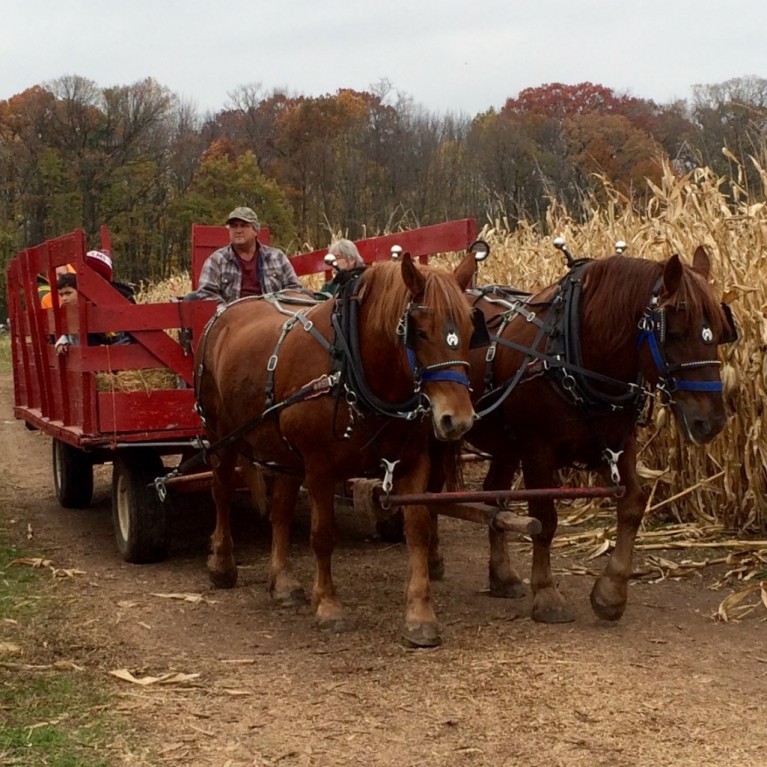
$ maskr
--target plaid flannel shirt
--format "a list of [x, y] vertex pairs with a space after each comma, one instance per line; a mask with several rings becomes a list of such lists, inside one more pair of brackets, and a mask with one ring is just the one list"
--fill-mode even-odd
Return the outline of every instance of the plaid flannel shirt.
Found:
[[[214, 298], [225, 303], [229, 303], [240, 298], [242, 275], [238, 259], [230, 244], [212, 253], [204, 263], [200, 275], [199, 285], [195, 295], [200, 298]], [[302, 287], [292, 266], [286, 255], [278, 249], [258, 243], [256, 256], [259, 260], [258, 271], [262, 293], [271, 293], [286, 289]]]

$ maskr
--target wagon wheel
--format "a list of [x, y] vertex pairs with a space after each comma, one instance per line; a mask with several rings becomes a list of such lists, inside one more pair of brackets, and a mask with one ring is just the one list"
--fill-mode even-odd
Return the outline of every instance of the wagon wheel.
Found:
[[161, 500], [152, 484], [155, 478], [166, 472], [159, 454], [153, 448], [128, 448], [119, 451], [114, 461], [112, 484], [112, 506], [115, 537], [120, 552], [125, 561], [140, 564], [161, 561], [167, 557], [170, 541], [169, 518], [169, 506]]
[[52, 459], [54, 487], [57, 499], [63, 508], [84, 508], [90, 505], [93, 495], [93, 464], [91, 456], [84, 451], [58, 439], [54, 438], [52, 442]]

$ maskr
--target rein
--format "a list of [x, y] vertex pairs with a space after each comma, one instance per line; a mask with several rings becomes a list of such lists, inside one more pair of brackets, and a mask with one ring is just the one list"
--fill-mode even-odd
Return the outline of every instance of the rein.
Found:
[[458, 365], [468, 367], [468, 362], [461, 360], [450, 360], [423, 366], [418, 361], [408, 332], [412, 313], [416, 311], [430, 311], [430, 309], [412, 302], [408, 304], [398, 322], [396, 332], [406, 347], [407, 358], [414, 382], [413, 394], [403, 402], [391, 403], [377, 396], [371, 389], [361, 363], [362, 357], [360, 343], [360, 308], [359, 285], [362, 271], [343, 282], [339, 290], [332, 319], [335, 336], [333, 353], [341, 373], [341, 378], [355, 405], [377, 415], [389, 418], [412, 420], [429, 412], [430, 404], [428, 398], [421, 390], [422, 382], [448, 381], [470, 386], [467, 375], [444, 369]]

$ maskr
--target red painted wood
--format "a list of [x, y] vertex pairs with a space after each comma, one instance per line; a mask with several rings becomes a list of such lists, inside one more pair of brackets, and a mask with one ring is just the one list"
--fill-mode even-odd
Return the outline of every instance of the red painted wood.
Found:
[[[148, 392], [98, 392], [99, 427], [98, 431], [105, 435], [113, 433], [118, 437], [127, 432], [152, 432], [155, 440], [166, 439], [166, 431], [190, 430], [202, 432], [199, 416], [194, 410], [194, 391], [190, 389], [154, 390]], [[158, 424], [163, 425], [163, 430], [158, 432]]]
[[[364, 261], [369, 264], [391, 258], [391, 246], [400, 245], [403, 250], [424, 261], [431, 255], [438, 253], [464, 251], [476, 238], [477, 231], [475, 219], [463, 219], [393, 234], [359, 240], [355, 243]], [[298, 275], [304, 275], [327, 271], [327, 267], [323, 260], [327, 252], [327, 247], [319, 250], [293, 257], [291, 261]]]

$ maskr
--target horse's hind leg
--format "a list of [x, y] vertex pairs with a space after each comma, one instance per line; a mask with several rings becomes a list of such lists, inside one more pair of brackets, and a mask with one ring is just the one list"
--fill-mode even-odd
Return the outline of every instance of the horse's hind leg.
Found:
[[637, 531], [642, 519], [646, 502], [646, 496], [639, 485], [636, 470], [636, 446], [633, 438], [626, 447], [618, 462], [618, 469], [626, 490], [624, 495], [617, 502], [617, 523], [616, 544], [603, 573], [596, 581], [591, 593], [591, 604], [596, 615], [602, 619], [614, 621], [621, 617], [626, 607], [628, 581], [632, 573], [633, 550]]
[[214, 586], [218, 588], [233, 588], [237, 580], [237, 568], [233, 553], [233, 544], [230, 515], [232, 498], [235, 491], [235, 471], [237, 463], [237, 453], [230, 449], [223, 449], [214, 459], [212, 494], [216, 508], [216, 525], [211, 538], [211, 553], [208, 558], [207, 564], [209, 576]]
[[[519, 575], [512, 565], [508, 554], [507, 533], [488, 527], [490, 555], [488, 564], [489, 580], [489, 594], [494, 597], [509, 598], [518, 598], [524, 596], [525, 590]], [[511, 486], [518, 462], [493, 458], [483, 484], [483, 490], [508, 490]]]
[[272, 538], [268, 585], [271, 598], [276, 602], [284, 606], [290, 606], [304, 603], [306, 599], [305, 592], [293, 573], [289, 556], [290, 538], [290, 528], [302, 480], [297, 477], [285, 474], [275, 474], [271, 481], [270, 517], [272, 528]]
[[[536, 621], [547, 623], [560, 623], [572, 621], [574, 617], [557, 588], [552, 577], [550, 557], [551, 545], [557, 526], [557, 516], [555, 504], [552, 499], [540, 498], [529, 501], [529, 514], [541, 522], [542, 528], [540, 533], [533, 536], [533, 559], [531, 581], [533, 596], [532, 618]], [[526, 455], [522, 462], [526, 488], [552, 487], [553, 483], [553, 470], [542, 465], [545, 459], [540, 455]]]

